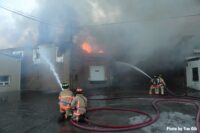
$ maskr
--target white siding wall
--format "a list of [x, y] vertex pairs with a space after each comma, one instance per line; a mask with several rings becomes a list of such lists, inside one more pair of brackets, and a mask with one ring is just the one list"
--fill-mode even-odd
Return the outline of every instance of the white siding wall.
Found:
[[21, 61], [18, 59], [4, 55], [0, 54], [0, 63], [1, 61], [0, 70], [0, 75], [6, 75], [10, 76], [10, 84], [7, 86], [0, 86], [0, 92], [16, 91], [20, 90], [21, 73]]
[[[186, 72], [187, 83], [187, 87], [189, 87], [195, 89], [200, 90], [200, 60], [196, 60], [198, 61], [190, 61], [187, 63]], [[192, 68], [196, 68], [194, 67], [198, 67], [199, 81], [193, 81], [193, 77]]]

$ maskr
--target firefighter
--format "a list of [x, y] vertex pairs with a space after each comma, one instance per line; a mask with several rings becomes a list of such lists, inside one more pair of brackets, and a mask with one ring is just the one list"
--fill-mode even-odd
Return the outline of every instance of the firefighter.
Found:
[[156, 76], [154, 76], [152, 80], [151, 78], [151, 84], [149, 92], [150, 95], [152, 95], [152, 91], [154, 90], [155, 94], [159, 94], [159, 84], [158, 77]]
[[164, 88], [166, 87], [166, 83], [165, 83], [164, 79], [163, 79], [161, 74], [159, 74], [158, 79], [159, 84], [161, 92], [161, 95], [164, 95]]
[[77, 88], [76, 91], [76, 95], [72, 101], [71, 104], [72, 108], [74, 109], [72, 118], [74, 118], [72, 119], [78, 122], [81, 121], [84, 121], [86, 112], [87, 104], [87, 99], [83, 94], [83, 89], [81, 88]]
[[70, 90], [69, 85], [68, 83], [63, 83], [62, 86], [63, 90], [60, 92], [59, 97], [59, 103], [61, 116], [59, 118], [59, 122], [63, 121], [64, 119], [68, 119], [72, 116], [71, 103], [73, 99], [73, 92]]

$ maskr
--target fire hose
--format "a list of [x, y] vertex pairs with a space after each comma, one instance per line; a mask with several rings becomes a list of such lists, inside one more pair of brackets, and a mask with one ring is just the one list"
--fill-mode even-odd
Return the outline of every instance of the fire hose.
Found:
[[[159, 105], [161, 103], [175, 102], [176, 103], [187, 103], [192, 105], [196, 107], [197, 111], [196, 116], [196, 122], [197, 132], [200, 133], [199, 118], [200, 120], [200, 106], [197, 102], [197, 99], [192, 98], [188, 97], [182, 98], [173, 97], [169, 97], [161, 96], [163, 97], [158, 97], [152, 102], [152, 106], [155, 112], [155, 116], [153, 117], [147, 113], [144, 112], [140, 110], [134, 109], [128, 109], [110, 108], [94, 108], [86, 110], [89, 112], [102, 111], [102, 110], [107, 111], [117, 111], [134, 112], [148, 117], [148, 120], [144, 121], [145, 122], [129, 125], [123, 125], [121, 126], [100, 124], [91, 120], [87, 119], [84, 120], [91, 125], [93, 125], [93, 127], [81, 124], [75, 121], [71, 120], [72, 125], [73, 125], [83, 130], [85, 130], [97, 132], [115, 132], [131, 130], [142, 128], [150, 125], [154, 123], [160, 118], [160, 114]], [[89, 99], [92, 100], [112, 100], [121, 99], [125, 99], [136, 98], [134, 97], [127, 97], [123, 98], [112, 98], [94, 99]]]

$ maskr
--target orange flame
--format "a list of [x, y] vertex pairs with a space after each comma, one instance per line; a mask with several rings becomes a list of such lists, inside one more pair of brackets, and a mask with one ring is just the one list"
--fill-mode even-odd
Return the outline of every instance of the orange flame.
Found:
[[81, 46], [82, 49], [88, 53], [91, 53], [92, 52], [92, 48], [90, 44], [88, 42], [84, 42]]

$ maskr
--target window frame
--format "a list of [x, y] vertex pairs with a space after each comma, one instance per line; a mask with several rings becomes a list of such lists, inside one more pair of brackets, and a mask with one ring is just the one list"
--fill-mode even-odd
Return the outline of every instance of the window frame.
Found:
[[[33, 62], [34, 64], [38, 64], [42, 61], [41, 60], [39, 52], [39, 49], [33, 49], [33, 56], [32, 54], [33, 58]], [[39, 55], [39, 56], [38, 57], [38, 55]]]
[[192, 70], [192, 81], [194, 82], [198, 82], [199, 80], [199, 68], [197, 67], [193, 67]]
[[61, 56], [57, 56], [60, 54], [58, 54], [59, 50], [59, 47], [56, 47], [56, 62], [59, 63], [64, 63], [64, 53], [61, 54]]
[[9, 75], [0, 75], [0, 77], [7, 76], [8, 78], [8, 80], [6, 81], [1, 81], [1, 77], [0, 80], [0, 87], [5, 87], [10, 85], [11, 81], [11, 76]]

